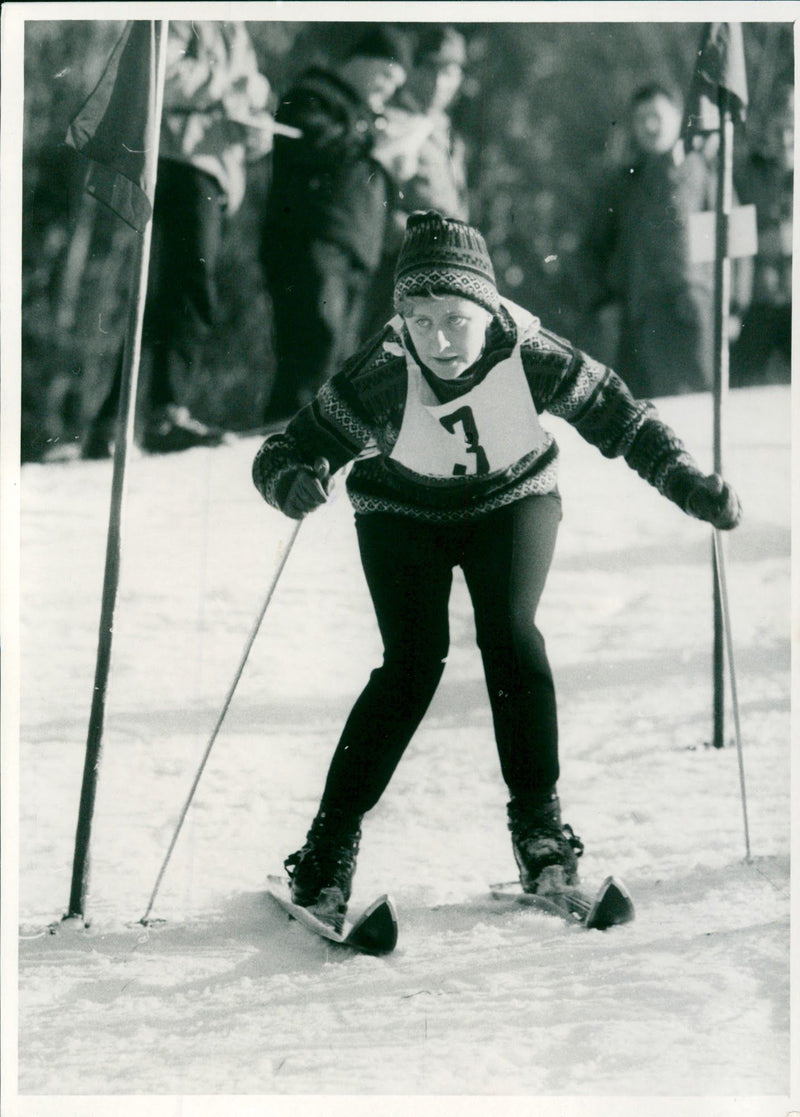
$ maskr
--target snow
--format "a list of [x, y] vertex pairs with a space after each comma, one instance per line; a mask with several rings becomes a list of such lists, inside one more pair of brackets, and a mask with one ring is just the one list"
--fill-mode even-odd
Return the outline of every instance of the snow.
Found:
[[[93, 834], [88, 926], [59, 921], [67, 906], [97, 639], [111, 475], [110, 462], [25, 465], [21, 479], [19, 786], [19, 1006], [17, 1046], [5, 1044], [5, 1083], [17, 1057], [19, 1114], [340, 1112], [411, 1112], [421, 1099], [449, 1112], [577, 1113], [784, 1114], [791, 1109], [789, 946], [791, 401], [781, 386], [732, 392], [726, 410], [725, 472], [741, 494], [746, 518], [725, 541], [752, 856], [746, 861], [740, 776], [729, 704], [724, 749], [711, 748], [711, 531], [678, 511], [619, 462], [607, 462], [564, 424], [548, 418], [561, 446], [565, 518], [540, 614], [560, 694], [563, 813], [586, 843], [581, 877], [591, 887], [614, 871], [637, 902], [636, 922], [600, 934], [491, 900], [488, 883], [514, 877], [505, 806], [466, 589], [457, 578], [452, 599], [452, 649], [437, 697], [383, 800], [365, 823], [352, 909], [390, 890], [400, 918], [399, 948], [384, 960], [344, 953], [289, 922], [264, 895], [264, 880], [304, 840], [342, 720], [381, 653], [344, 492], [303, 523], [243, 672], [156, 898], [150, 927], [139, 922], [293, 523], [262, 504], [249, 479], [257, 438], [163, 458], [135, 454], [129, 463], [123, 561]], [[712, 414], [708, 397], [660, 400], [659, 411], [710, 469]]]

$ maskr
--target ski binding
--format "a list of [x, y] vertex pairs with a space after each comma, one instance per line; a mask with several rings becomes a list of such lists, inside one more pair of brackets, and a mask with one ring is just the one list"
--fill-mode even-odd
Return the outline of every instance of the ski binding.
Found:
[[503, 900], [510, 900], [521, 905], [532, 907], [544, 913], [558, 916], [568, 923], [591, 929], [605, 930], [610, 927], [632, 921], [635, 916], [634, 905], [626, 888], [616, 877], [608, 876], [594, 897], [575, 887], [568, 887], [543, 893], [532, 894], [522, 891], [519, 881], [490, 885], [492, 898]]
[[382, 895], [372, 902], [354, 922], [346, 922], [342, 932], [336, 931], [332, 926], [316, 916], [312, 909], [301, 907], [291, 900], [287, 883], [283, 877], [269, 876], [267, 891], [274, 901], [293, 919], [324, 939], [357, 952], [378, 956], [390, 954], [396, 946], [398, 934], [396, 911], [388, 895]]

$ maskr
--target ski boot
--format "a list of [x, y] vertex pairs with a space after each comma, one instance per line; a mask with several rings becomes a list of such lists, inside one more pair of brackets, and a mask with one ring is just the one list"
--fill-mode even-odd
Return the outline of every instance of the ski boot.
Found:
[[361, 833], [361, 816], [349, 816], [336, 809], [328, 811], [321, 809], [312, 824], [303, 847], [288, 857], [284, 863], [289, 876], [292, 902], [312, 911], [314, 915], [338, 932], [342, 930], [354, 875]]
[[219, 428], [205, 425], [191, 415], [186, 407], [169, 404], [153, 413], [146, 426], [142, 438], [142, 448], [147, 452], [153, 454], [162, 454], [182, 451], [196, 447], [217, 447], [224, 441], [224, 432]]
[[525, 803], [513, 798], [508, 805], [508, 816], [514, 854], [519, 870], [521, 886], [524, 892], [543, 895], [560, 891], [578, 884], [578, 871], [577, 860], [583, 852], [583, 844], [568, 825], [562, 824], [558, 797], [554, 791], [550, 796], [533, 803]]

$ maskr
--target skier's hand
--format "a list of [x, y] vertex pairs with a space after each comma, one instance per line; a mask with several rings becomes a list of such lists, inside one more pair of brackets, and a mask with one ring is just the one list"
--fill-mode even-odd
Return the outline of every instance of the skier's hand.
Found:
[[718, 529], [729, 530], [737, 526], [741, 518], [741, 506], [737, 495], [731, 486], [716, 473], [708, 476], [699, 476], [694, 479], [686, 498], [685, 509], [688, 514], [710, 523]]
[[313, 469], [305, 465], [298, 467], [289, 483], [281, 506], [284, 513], [294, 519], [302, 519], [306, 514], [327, 501], [331, 489], [330, 466], [326, 458], [318, 458]]

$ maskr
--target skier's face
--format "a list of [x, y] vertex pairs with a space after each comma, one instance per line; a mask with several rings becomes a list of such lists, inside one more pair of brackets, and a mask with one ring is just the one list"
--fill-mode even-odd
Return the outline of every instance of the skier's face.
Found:
[[631, 125], [634, 142], [643, 153], [649, 155], [661, 155], [671, 150], [677, 141], [681, 125], [681, 111], [667, 96], [659, 94], [650, 99], [637, 104], [633, 111]]
[[455, 379], [474, 364], [483, 352], [487, 329], [492, 317], [491, 313], [470, 299], [447, 295], [440, 297], [409, 298], [403, 310], [403, 316], [414, 346], [423, 363], [437, 376], [446, 380]]

